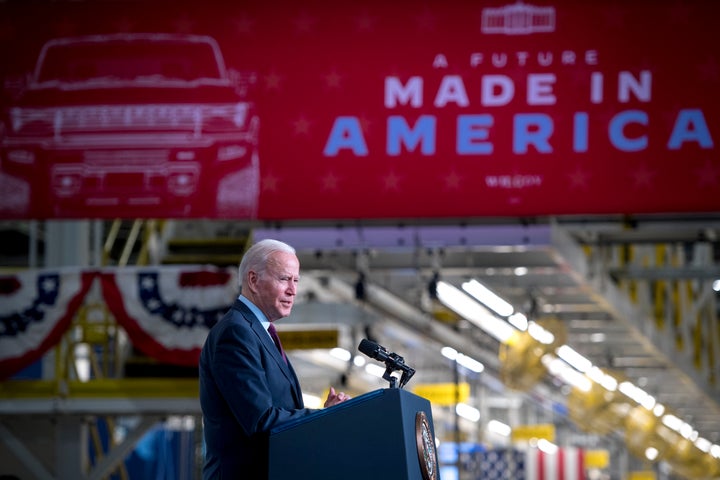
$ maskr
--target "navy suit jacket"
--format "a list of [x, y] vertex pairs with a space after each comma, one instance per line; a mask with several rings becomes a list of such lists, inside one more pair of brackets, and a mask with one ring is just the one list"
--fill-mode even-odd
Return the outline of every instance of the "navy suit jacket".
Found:
[[203, 479], [256, 479], [267, 478], [269, 430], [279, 423], [308, 415], [316, 410], [304, 408], [300, 385], [292, 366], [286, 363], [262, 324], [246, 305], [237, 299], [224, 317], [211, 329], [201, 352], [199, 367], [200, 401], [203, 414], [205, 445], [206, 449]]

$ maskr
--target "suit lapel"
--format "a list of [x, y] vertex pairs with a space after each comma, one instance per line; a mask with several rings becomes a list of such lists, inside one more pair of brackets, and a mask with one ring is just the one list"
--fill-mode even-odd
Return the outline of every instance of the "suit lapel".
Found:
[[285, 362], [280, 352], [268, 333], [263, 326], [260, 321], [248, 307], [240, 300], [236, 300], [233, 307], [241, 313], [253, 331], [257, 336], [264, 347], [271, 355], [276, 362], [280, 370], [293, 387], [293, 395], [298, 405], [303, 405], [301, 398], [299, 381], [288, 359], [288, 363]]

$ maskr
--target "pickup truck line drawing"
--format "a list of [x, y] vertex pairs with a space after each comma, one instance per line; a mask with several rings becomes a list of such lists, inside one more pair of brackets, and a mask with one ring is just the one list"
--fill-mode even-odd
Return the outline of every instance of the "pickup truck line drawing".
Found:
[[150, 33], [130, 33], [57, 38], [44, 43], [26, 85], [5, 109], [0, 137], [3, 173], [29, 183], [29, 210], [34, 217], [100, 217], [197, 216], [251, 218], [256, 216], [259, 188], [259, 162], [258, 145], [260, 121], [255, 103], [247, 98], [257, 75], [228, 70], [216, 39], [201, 35]]

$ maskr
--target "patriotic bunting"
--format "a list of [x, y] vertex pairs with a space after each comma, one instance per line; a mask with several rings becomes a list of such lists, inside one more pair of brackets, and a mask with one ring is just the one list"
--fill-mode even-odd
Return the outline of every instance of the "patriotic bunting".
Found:
[[0, 310], [0, 381], [21, 370], [38, 359], [58, 342], [68, 328], [90, 287], [94, 277], [92, 273], [82, 272], [50, 271], [43, 272], [26, 271], [13, 275], [0, 277], [0, 299], [2, 303]]
[[165, 267], [161, 269], [124, 270], [111, 274], [104, 274], [102, 280], [104, 298], [120, 325], [124, 327], [134, 346], [147, 355], [164, 363], [185, 366], [197, 365], [199, 354], [209, 329], [221, 318], [238, 293], [237, 283], [227, 271], [200, 271], [190, 272], [180, 267]]
[[235, 270], [205, 267], [160, 266], [158, 267], [86, 270], [65, 269], [57, 271], [27, 270], [17, 274], [0, 276], [0, 380], [8, 378], [34, 362], [58, 343], [71, 324], [95, 280], [99, 279], [103, 296], [111, 314], [126, 331], [133, 345], [147, 355], [163, 363], [185, 366], [196, 365], [206, 336], [209, 330], [227, 310], [238, 294], [237, 276]]

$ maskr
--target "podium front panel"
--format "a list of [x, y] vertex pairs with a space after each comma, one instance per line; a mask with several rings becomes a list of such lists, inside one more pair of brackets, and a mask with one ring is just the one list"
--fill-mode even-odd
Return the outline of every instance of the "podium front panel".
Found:
[[404, 390], [391, 388], [373, 391], [298, 420], [281, 425], [272, 430], [270, 435], [269, 478], [275, 480], [295, 478], [320, 479], [346, 479], [438, 480], [437, 465], [434, 452], [434, 443], [430, 453], [432, 464], [421, 465], [421, 458], [429, 458], [420, 441], [419, 416], [426, 418], [434, 441], [431, 406], [429, 401]]

